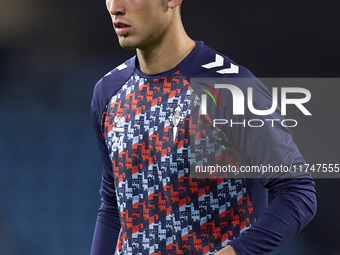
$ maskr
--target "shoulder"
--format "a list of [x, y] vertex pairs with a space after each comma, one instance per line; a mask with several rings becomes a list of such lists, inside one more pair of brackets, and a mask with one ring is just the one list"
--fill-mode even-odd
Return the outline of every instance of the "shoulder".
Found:
[[[204, 45], [202, 42], [195, 42], [198, 44], [185, 60], [181, 63], [180, 68], [183, 74], [190, 79], [190, 84], [199, 97], [203, 92], [201, 88], [203, 83], [215, 88], [215, 93], [219, 94], [221, 98], [231, 103], [233, 98], [232, 93], [236, 96], [241, 95], [248, 95], [248, 89], [251, 87], [254, 100], [257, 101], [262, 101], [269, 102], [271, 97], [270, 93], [267, 87], [246, 68], [233, 61], [228, 57], [209, 47]], [[223, 86], [215, 86], [211, 84], [223, 84]]]
[[91, 105], [92, 110], [100, 114], [104, 109], [107, 103], [110, 99], [125, 83], [131, 76], [135, 70], [135, 56], [125, 62], [115, 68], [108, 73], [98, 81], [94, 88], [92, 100]]
[[196, 42], [197, 45], [189, 55], [180, 65], [182, 72], [190, 77], [205, 78], [255, 78], [255, 76], [247, 69], [233, 61], [228, 57], [205, 45], [201, 42]]

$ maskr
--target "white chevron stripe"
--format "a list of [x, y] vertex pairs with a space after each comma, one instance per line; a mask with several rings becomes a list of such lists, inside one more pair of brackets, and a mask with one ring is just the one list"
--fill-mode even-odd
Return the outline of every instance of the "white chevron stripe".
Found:
[[220, 55], [216, 54], [215, 61], [216, 62], [207, 63], [209, 64], [202, 65], [203, 68], [210, 69], [216, 67], [220, 67], [224, 65], [224, 58]]
[[116, 68], [120, 71], [124, 69], [127, 68], [127, 65], [124, 63], [120, 65]]
[[232, 62], [230, 68], [228, 68], [217, 71], [217, 73], [224, 74], [230, 74], [239, 73], [239, 66], [235, 65]]

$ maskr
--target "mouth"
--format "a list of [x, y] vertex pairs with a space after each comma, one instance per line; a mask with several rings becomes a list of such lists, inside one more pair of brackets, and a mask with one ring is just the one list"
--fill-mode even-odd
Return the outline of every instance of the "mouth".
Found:
[[131, 27], [131, 26], [125, 23], [121, 22], [114, 22], [114, 27], [117, 35], [119, 36], [123, 36], [127, 35], [127, 34], [129, 31]]

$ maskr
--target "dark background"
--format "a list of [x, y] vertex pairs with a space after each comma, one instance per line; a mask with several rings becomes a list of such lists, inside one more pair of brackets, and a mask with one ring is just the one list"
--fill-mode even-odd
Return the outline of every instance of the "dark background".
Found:
[[[54, 0], [0, 0], [0, 221], [0, 255], [89, 254], [96, 215], [100, 202], [98, 191], [102, 171], [90, 117], [90, 104], [93, 86], [103, 75], [134, 54], [134, 51], [124, 50], [119, 47], [104, 1], [84, 0], [80, 1]], [[182, 11], [184, 25], [189, 35], [194, 39], [203, 41], [207, 45], [228, 56], [239, 64], [245, 66], [258, 77], [339, 77], [340, 42], [339, 23], [340, 6], [335, 0], [269, 1], [184, 0]], [[306, 160], [313, 163], [339, 163], [339, 103], [337, 97], [340, 92], [340, 86], [326, 87], [321, 84], [312, 89], [312, 100], [307, 105], [313, 117], [298, 116], [301, 120], [298, 127], [292, 129], [293, 137]], [[340, 206], [338, 195], [340, 191], [340, 180], [317, 179], [318, 203], [318, 213], [314, 220], [292, 241], [277, 251], [275, 255], [288, 254], [326, 254], [339, 255]]]

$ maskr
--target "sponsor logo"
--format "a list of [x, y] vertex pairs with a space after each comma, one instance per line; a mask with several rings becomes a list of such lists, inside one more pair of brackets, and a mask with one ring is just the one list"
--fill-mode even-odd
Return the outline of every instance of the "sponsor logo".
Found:
[[115, 127], [112, 128], [112, 131], [117, 132], [124, 132], [125, 117], [121, 116], [115, 116], [114, 119], [115, 125], [116, 123]]

